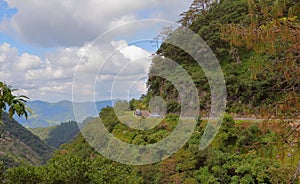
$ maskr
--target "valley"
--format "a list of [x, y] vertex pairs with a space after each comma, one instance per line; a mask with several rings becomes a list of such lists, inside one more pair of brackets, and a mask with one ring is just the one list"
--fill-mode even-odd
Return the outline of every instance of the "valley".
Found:
[[[157, 4], [146, 11], [141, 10], [131, 16], [109, 22], [110, 31], [104, 33], [91, 43], [86, 42], [83, 48], [75, 46], [57, 50], [65, 55], [61, 58], [52, 53], [43, 57], [49, 57], [40, 63], [37, 56], [26, 60], [30, 64], [37, 60], [39, 64], [33, 66], [23, 78], [30, 81], [36, 71], [42, 79], [41, 71], [33, 69], [39, 65], [46, 68], [47, 80], [52, 82], [50, 86], [44, 87], [45, 81], [40, 82], [40, 91], [33, 91], [35, 84], [23, 82], [19, 91], [5, 82], [0, 82], [0, 184], [100, 184], [104, 183], [121, 184], [248, 184], [279, 184], [283, 183], [300, 184], [300, 2], [296, 0], [222, 0], [218, 1], [192, 0], [187, 10], [181, 12], [177, 27], [162, 27], [159, 34], [145, 46], [139, 37], [155, 31], [154, 24], [138, 24], [144, 21], [132, 21], [139, 26], [124, 27], [130, 19], [137, 19], [153, 9], [165, 7], [168, 2], [151, 2]], [[71, 97], [83, 102], [60, 101], [55, 103], [46, 100]], [[9, 55], [2, 56], [0, 51], [0, 68], [4, 58], [11, 58], [16, 51], [11, 51]], [[115, 38], [110, 38], [119, 28], [124, 35]], [[136, 36], [134, 44], [124, 38], [127, 32], [128, 39]], [[108, 48], [100, 45], [110, 39]], [[13, 65], [19, 71], [27, 67]], [[33, 100], [41, 97], [45, 97], [45, 101]], [[143, 33], [132, 31], [135, 29], [144, 30]], [[86, 21], [80, 21], [75, 25], [82, 25]], [[70, 17], [80, 18], [79, 13]], [[67, 7], [73, 3], [69, 2], [63, 5]], [[113, 47], [115, 55], [109, 53]], [[136, 3], [135, 9], [142, 8]], [[5, 75], [0, 70], [0, 78]], [[28, 55], [23, 54], [17, 60]], [[92, 21], [91, 14], [87, 20]], [[93, 98], [94, 102], [86, 101]], [[160, 17], [163, 13], [154, 15]], [[9, 68], [3, 64], [3, 69]]]

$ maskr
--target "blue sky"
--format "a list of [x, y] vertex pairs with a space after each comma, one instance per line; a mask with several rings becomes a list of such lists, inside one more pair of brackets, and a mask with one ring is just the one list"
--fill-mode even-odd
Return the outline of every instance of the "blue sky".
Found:
[[[57, 101], [64, 100], [74, 100], [83, 101], [90, 100], [91, 96], [98, 101], [111, 98], [111, 86], [117, 75], [122, 68], [131, 65], [131, 68], [125, 71], [133, 71], [133, 73], [125, 72], [121, 80], [125, 81], [123, 86], [131, 86], [130, 91], [119, 88], [115, 98], [137, 97], [146, 91], [145, 78], [151, 63], [150, 56], [156, 50], [151, 40], [161, 31], [162, 27], [171, 26], [175, 27], [180, 13], [186, 10], [192, 1], [172, 0], [161, 1], [157, 0], [146, 1], [136, 0], [117, 0], [105, 1], [79, 0], [75, 1], [59, 0], [44, 1], [29, 0], [25, 1], [15, 0], [0, 0], [0, 80], [19, 89], [19, 93], [29, 96], [33, 100]], [[77, 93], [81, 97], [75, 100], [72, 96], [72, 89], [74, 89], [73, 77], [76, 72], [81, 72], [80, 75], [84, 76], [82, 81], [75, 81], [75, 85], [84, 86], [84, 90]], [[156, 19], [157, 21], [149, 21], [133, 23], [144, 19]], [[99, 73], [99, 68], [105, 65], [105, 73]], [[82, 58], [87, 58], [84, 63], [80, 63]], [[109, 56], [113, 53], [112, 57], [108, 60], [105, 56]], [[97, 40], [96, 38], [103, 33], [106, 33]]]
[[[27, 44], [16, 38], [14, 36], [12, 33], [2, 32], [0, 32], [0, 43], [5, 43], [3, 42], [9, 43], [17, 48], [21, 53], [26, 52], [37, 55], [42, 56], [45, 52], [53, 50], [52, 48], [48, 48], [36, 47], [32, 45], [28, 44]], [[17, 8], [10, 8], [7, 2], [3, 0], [0, 0], [0, 21], [3, 21], [3, 19], [9, 19], [15, 14], [19, 11], [18, 10]]]
[[7, 3], [8, 2], [6, 2], [2, 0], [0, 2], [0, 20], [4, 19], [3, 18], [3, 17], [7, 17], [9, 18], [16, 13], [17, 13], [17, 9], [15, 8], [10, 8]]

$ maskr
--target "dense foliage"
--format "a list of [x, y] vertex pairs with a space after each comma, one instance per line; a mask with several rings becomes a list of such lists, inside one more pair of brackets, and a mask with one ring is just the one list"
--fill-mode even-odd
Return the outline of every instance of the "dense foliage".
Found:
[[[266, 0], [260, 1], [234, 0], [236, 1], [224, 0], [209, 5], [202, 5], [210, 1], [195, 0], [189, 11], [184, 13], [181, 22], [204, 39], [215, 54], [220, 63], [225, 77], [228, 97], [227, 104], [229, 113], [236, 113], [241, 116], [254, 114], [257, 116], [268, 117], [272, 115], [282, 118], [287, 116], [294, 117], [299, 116], [300, 93], [299, 84], [299, 34], [300, 30], [299, 23], [299, 2], [290, 0], [291, 1], [280, 0], [276, 1]], [[210, 89], [203, 71], [196, 61], [181, 49], [167, 43], [163, 43], [157, 52], [157, 57], [153, 58], [152, 69], [157, 68], [168, 57], [183, 66], [192, 78], [198, 90], [201, 101], [202, 114], [206, 114], [209, 110], [210, 94]], [[148, 96], [161, 96], [168, 101], [169, 107], [169, 112], [178, 112], [179, 107], [174, 104], [179, 103], [178, 92], [170, 82], [160, 77], [153, 76], [148, 79]], [[189, 23], [185, 24], [186, 19]]]
[[78, 123], [74, 121], [70, 121], [68, 122], [62, 123], [59, 125], [51, 127], [34, 128], [28, 129], [36, 135], [38, 136], [48, 145], [55, 148], [59, 148], [62, 144], [68, 143], [76, 137], [80, 130], [77, 124]]
[[8, 113], [2, 113], [2, 120], [5, 124], [5, 128], [1, 127], [3, 130], [3, 134], [1, 139], [0, 137], [0, 143], [1, 151], [0, 158], [4, 163], [6, 165], [15, 165], [20, 164], [23, 162], [28, 162], [32, 164], [38, 165], [44, 163], [51, 157], [53, 149], [52, 149], [37, 137], [17, 122], [9, 117]]
[[251, 63], [253, 66], [254, 71], [252, 74], [253, 79], [258, 82], [263, 83], [260, 87], [257, 93], [263, 97], [269, 112], [276, 111], [274, 114], [285, 118], [290, 117], [295, 117], [299, 116], [300, 100], [300, 85], [299, 81], [300, 71], [300, 53], [299, 49], [300, 33], [300, 5], [299, 1], [287, 0], [278, 0], [276, 1], [268, 0], [262, 1], [249, 1], [249, 13], [243, 19], [243, 21], [237, 24], [228, 24], [223, 26], [221, 30], [223, 39], [229, 42], [233, 46], [240, 48], [244, 47], [254, 52]]
[[[36, 167], [29, 165], [24, 165], [13, 168], [7, 168], [0, 162], [0, 179], [5, 183], [135, 183], [182, 183], [186, 184], [201, 183], [213, 184], [242, 183], [299, 183], [300, 169], [300, 129], [293, 119], [299, 117], [299, 16], [299, 2], [295, 0], [222, 0], [218, 1], [208, 0], [194, 0], [190, 9], [182, 14], [181, 24], [188, 27], [203, 38], [213, 50], [219, 60], [225, 76], [228, 95], [228, 113], [241, 116], [248, 115], [263, 116], [264, 120], [235, 120], [229, 115], [225, 116], [223, 124], [213, 142], [204, 151], [199, 151], [199, 143], [206, 126], [206, 121], [199, 119], [195, 131], [189, 141], [176, 153], [170, 157], [156, 164], [141, 166], [129, 166], [114, 162], [105, 158], [93, 150], [80, 133], [72, 143], [63, 145], [45, 165]], [[177, 125], [178, 117], [181, 108], [179, 103], [180, 97], [171, 82], [156, 76], [149, 76], [148, 84], [149, 92], [139, 100], [132, 100], [128, 103], [116, 103], [115, 111], [126, 118], [126, 113], [122, 109], [130, 110], [141, 109], [147, 109], [147, 104], [152, 97], [160, 96], [166, 100], [168, 113], [158, 126], [150, 130], [142, 131], [130, 128], [122, 123], [111, 107], [103, 108], [99, 114], [108, 131], [122, 141], [132, 144], [150, 144], [158, 142], [170, 134]], [[179, 48], [163, 42], [154, 58], [150, 72], [168, 58], [178, 62], [188, 73], [194, 81], [201, 98], [201, 106], [204, 115], [210, 108], [210, 97], [209, 86], [203, 71], [193, 58]], [[87, 123], [85, 129], [93, 129], [95, 125]], [[275, 119], [267, 120], [272, 115]], [[58, 135], [65, 132], [57, 131]]]
[[[245, 124], [239, 124], [233, 120], [230, 116], [226, 116], [224, 123], [214, 142], [204, 151], [198, 151], [199, 142], [205, 126], [205, 122], [199, 122], [195, 131], [192, 137], [187, 144], [171, 157], [156, 164], [141, 166], [130, 166], [116, 163], [103, 157], [93, 150], [86, 141], [83, 136], [79, 135], [71, 144], [64, 145], [45, 166], [35, 167], [27, 165], [9, 169], [2, 169], [0, 176], [4, 177], [6, 183], [120, 183], [188, 183], [186, 184], [198, 183], [297, 183], [298, 172], [297, 163], [300, 158], [300, 145], [291, 146], [285, 142], [282, 148], [278, 142], [280, 136], [271, 128], [263, 134], [260, 126], [255, 123], [249, 122], [249, 125]], [[128, 143], [148, 144], [158, 141], [172, 131], [169, 127], [174, 125], [178, 119], [175, 115], [169, 115], [162, 123], [161, 130], [150, 131], [140, 135], [135, 131], [127, 128], [119, 122], [112, 128], [112, 132], [115, 136]], [[107, 108], [102, 111], [109, 115], [102, 114], [103, 121], [108, 126], [115, 118], [110, 119], [113, 109]]]
[[12, 118], [13, 115], [16, 114], [19, 116], [23, 116], [24, 115], [27, 119], [28, 115], [28, 110], [25, 105], [26, 101], [29, 98], [27, 97], [22, 95], [20, 96], [16, 96], [12, 93], [17, 90], [16, 89], [12, 89], [12, 87], [2, 82], [0, 82], [0, 124], [1, 122], [1, 117], [2, 113], [8, 110], [9, 117]]

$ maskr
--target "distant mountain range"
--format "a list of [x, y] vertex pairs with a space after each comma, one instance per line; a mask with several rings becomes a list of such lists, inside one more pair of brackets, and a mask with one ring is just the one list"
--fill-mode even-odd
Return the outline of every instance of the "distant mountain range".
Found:
[[[113, 105], [115, 101], [108, 100], [106, 101], [88, 102], [74, 103], [67, 101], [62, 101], [55, 103], [51, 103], [43, 101], [27, 101], [27, 107], [29, 107], [33, 113], [29, 117], [27, 120], [23, 117], [20, 118], [14, 115], [14, 119], [24, 126], [29, 128], [46, 127], [58, 125], [63, 122], [72, 121], [76, 121], [80, 122], [89, 117], [96, 117], [102, 108]], [[76, 113], [76, 117], [74, 114], [74, 108]]]

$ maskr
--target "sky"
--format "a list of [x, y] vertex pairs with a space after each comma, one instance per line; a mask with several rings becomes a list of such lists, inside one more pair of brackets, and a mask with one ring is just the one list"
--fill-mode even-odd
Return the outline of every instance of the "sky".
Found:
[[147, 74], [151, 65], [151, 57], [157, 47], [153, 42], [154, 38], [162, 31], [163, 27], [177, 27], [176, 22], [180, 19], [179, 14], [187, 10], [193, 0], [112, 0], [108, 1], [100, 0], [52, 0], [48, 1], [42, 0], [0, 0], [0, 80], [17, 89], [17, 94], [27, 95], [31, 100], [41, 100], [51, 102], [55, 102], [63, 100], [76, 101], [87, 101], [115, 99], [127, 99], [136, 98], [147, 91], [146, 84]]

